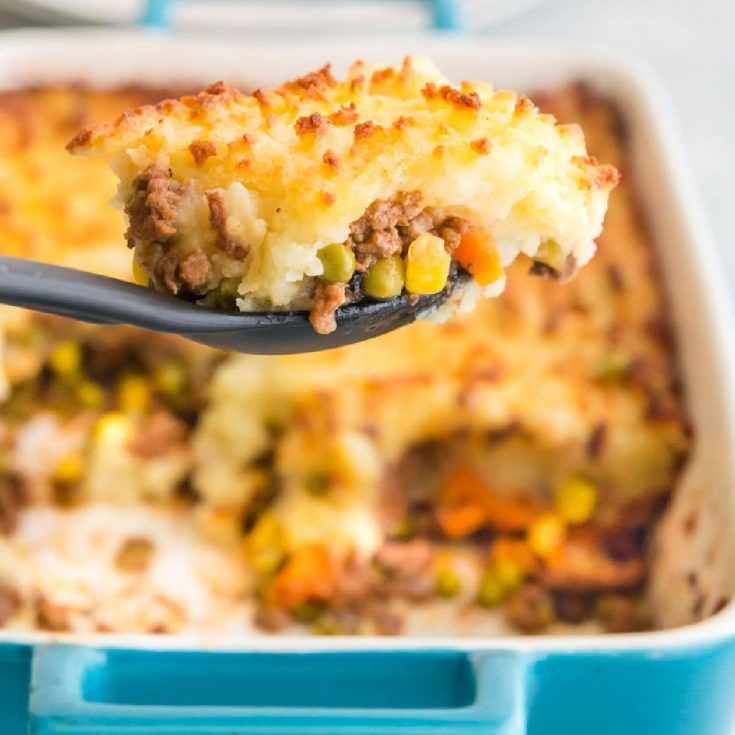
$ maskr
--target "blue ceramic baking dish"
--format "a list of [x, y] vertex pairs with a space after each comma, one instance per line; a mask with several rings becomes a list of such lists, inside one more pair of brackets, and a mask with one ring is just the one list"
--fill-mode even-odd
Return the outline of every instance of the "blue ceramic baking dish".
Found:
[[[715, 607], [712, 601], [731, 598], [735, 573], [735, 480], [734, 453], [735, 406], [731, 379], [735, 365], [729, 307], [716, 257], [670, 121], [668, 106], [648, 74], [627, 62], [583, 51], [431, 36], [291, 42], [286, 55], [282, 45], [259, 42], [236, 43], [160, 37], [142, 32], [64, 31], [6, 33], [0, 44], [0, 85], [86, 79], [96, 83], [202, 81], [242, 78], [257, 70], [259, 83], [267, 85], [330, 58], [339, 67], [355, 57], [394, 61], [411, 52], [430, 54], [450, 76], [488, 78], [500, 85], [531, 89], [582, 79], [615, 99], [626, 116], [648, 219], [662, 248], [661, 264], [679, 340], [688, 400], [696, 437], [694, 455], [656, 536], [650, 593], [660, 630], [645, 634], [607, 635], [587, 631], [561, 636], [477, 638], [470, 630], [434, 629], [419, 637], [388, 638], [226, 637], [213, 631], [207, 637], [80, 635], [0, 632], [0, 734], [77, 735], [189, 734], [410, 735], [481, 733], [488, 735], [717, 735], [729, 733], [735, 713], [735, 608], [731, 603], [715, 615], [694, 623], [695, 609]], [[696, 509], [699, 521], [694, 529], [683, 521]], [[696, 570], [701, 586], [696, 592], [687, 581]]]

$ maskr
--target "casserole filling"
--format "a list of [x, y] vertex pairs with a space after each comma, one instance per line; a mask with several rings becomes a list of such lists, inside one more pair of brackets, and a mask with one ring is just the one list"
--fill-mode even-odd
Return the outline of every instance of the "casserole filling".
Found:
[[[112, 125], [83, 129], [68, 145], [74, 154], [107, 156], [120, 180], [118, 199], [128, 218], [127, 243], [133, 251], [140, 282], [219, 310], [309, 309], [311, 322], [319, 334], [335, 331], [339, 307], [367, 299], [391, 299], [406, 293], [413, 298], [446, 290], [449, 297], [440, 317], [471, 306], [478, 295], [497, 295], [504, 286], [504, 269], [522, 253], [537, 261], [536, 272], [567, 277], [592, 257], [617, 170], [587, 155], [583, 136], [577, 125], [557, 125], [553, 116], [541, 114], [528, 98], [469, 81], [455, 88], [425, 59], [414, 57], [398, 68], [354, 64], [344, 81], [335, 79], [328, 66], [266, 93], [259, 90], [249, 96], [218, 82], [200, 94], [130, 111]], [[457, 288], [457, 275], [467, 276]]]
[[[621, 120], [608, 101], [572, 86], [538, 97], [542, 109], [585, 124], [590, 150], [626, 173], [612, 201], [597, 255], [570, 283], [525, 277], [534, 259], [521, 255], [508, 270], [507, 294], [445, 324], [420, 323], [361, 345], [325, 353], [287, 357], [228, 356], [172, 338], [120, 328], [86, 326], [7, 309], [2, 312], [6, 393], [0, 408], [0, 623], [10, 628], [86, 632], [223, 632], [303, 630], [320, 634], [486, 634], [586, 629], [637, 630], [657, 624], [645, 601], [649, 539], [689, 453], [691, 439], [678, 383], [676, 356], [649, 236], [639, 214]], [[83, 114], [93, 124], [117, 107], [146, 101], [146, 91], [89, 92], [82, 89], [38, 89], [0, 99], [0, 143], [10, 171], [0, 182], [0, 196], [12, 205], [0, 212], [0, 233], [17, 254], [60, 262], [86, 262], [109, 274], [130, 275], [117, 243], [126, 226], [121, 213], [103, 206], [115, 185], [102, 161], [64, 160], [63, 141]], [[437, 235], [450, 241], [445, 214], [418, 199], [414, 206]], [[721, 601], [707, 598], [698, 603], [696, 618], [712, 613]], [[57, 185], [62, 174], [84, 185]], [[362, 226], [347, 236], [366, 242]], [[412, 207], [416, 188], [400, 195]]]

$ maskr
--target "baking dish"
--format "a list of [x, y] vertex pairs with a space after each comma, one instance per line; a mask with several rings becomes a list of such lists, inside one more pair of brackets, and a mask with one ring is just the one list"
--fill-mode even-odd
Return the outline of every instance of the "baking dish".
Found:
[[[286, 55], [280, 46], [265, 43], [237, 45], [136, 34], [68, 31], [6, 34], [0, 52], [0, 85], [85, 79], [101, 85], [144, 80], [151, 83], [206, 82], [218, 77], [266, 85], [330, 58], [339, 66], [357, 56], [394, 61], [412, 50], [430, 54], [452, 77], [491, 77], [498, 85], [539, 88], [581, 78], [614, 98], [628, 117], [644, 202], [659, 243], [666, 245], [661, 261], [678, 331], [688, 395], [697, 441], [694, 458], [661, 529], [651, 590], [666, 631], [636, 635], [503, 638], [308, 639], [288, 637], [245, 639], [134, 636], [0, 635], [4, 732], [22, 732], [29, 712], [32, 732], [141, 732], [157, 722], [156, 732], [293, 732], [298, 733], [409, 732], [600, 732], [725, 733], [732, 715], [735, 674], [734, 612], [731, 605], [704, 623], [690, 624], [694, 591], [687, 582], [688, 573], [695, 569], [709, 597], [730, 596], [733, 580], [730, 540], [733, 512], [731, 444], [733, 405], [726, 378], [734, 363], [727, 339], [729, 320], [716, 260], [658, 89], [645, 73], [621, 61], [586, 52], [431, 37], [362, 41], [291, 43]], [[700, 518], [688, 535], [684, 522], [695, 508]]]

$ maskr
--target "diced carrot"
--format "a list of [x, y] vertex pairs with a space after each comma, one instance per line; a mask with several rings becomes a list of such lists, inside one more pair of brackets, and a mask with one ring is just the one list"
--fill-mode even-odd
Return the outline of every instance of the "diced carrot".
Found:
[[501, 537], [494, 541], [492, 549], [492, 554], [494, 558], [512, 561], [526, 574], [532, 574], [538, 568], [538, 562], [534, 554], [524, 539]]
[[284, 567], [277, 575], [266, 591], [266, 604], [270, 606], [290, 610], [308, 601], [329, 599], [334, 592], [336, 577], [335, 565], [325, 545], [315, 544], [303, 548], [293, 553]]
[[518, 531], [526, 529], [539, 513], [535, 505], [524, 498], [506, 498], [493, 493], [485, 484], [477, 471], [467, 464], [460, 464], [451, 473], [442, 490], [437, 514], [438, 522], [446, 535], [455, 538], [468, 535], [486, 525], [490, 525], [500, 531]]
[[489, 492], [486, 502], [486, 514], [488, 522], [497, 529], [504, 531], [519, 531], [528, 527], [540, 512], [533, 503], [524, 498], [505, 498]]
[[473, 277], [476, 282], [482, 286], [492, 283], [499, 279], [503, 274], [499, 254], [493, 238], [490, 234], [476, 230], [470, 230], [463, 234], [457, 247], [454, 252], [454, 256], [457, 260]]
[[451, 538], [458, 538], [467, 536], [481, 528], [486, 523], [486, 516], [484, 508], [480, 505], [465, 504], [452, 507], [440, 507], [438, 510], [438, 521], [444, 533]]
[[488, 491], [474, 469], [465, 464], [461, 464], [453, 469], [441, 491], [437, 514], [438, 521], [444, 533], [449, 537], [456, 538], [468, 535], [482, 527], [486, 522], [485, 497]]

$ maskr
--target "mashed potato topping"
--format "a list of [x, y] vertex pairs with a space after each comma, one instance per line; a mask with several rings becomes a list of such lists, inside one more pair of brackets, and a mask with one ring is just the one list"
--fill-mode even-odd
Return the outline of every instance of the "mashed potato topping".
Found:
[[200, 94], [132, 110], [110, 125], [82, 130], [68, 146], [75, 154], [108, 156], [120, 180], [119, 199], [129, 218], [127, 239], [144, 276], [158, 288], [204, 301], [209, 307], [242, 309], [311, 308], [316, 331], [329, 332], [335, 328], [334, 312], [340, 305], [366, 297], [389, 298], [405, 290], [415, 295], [440, 292], [460, 269], [472, 274], [475, 284], [466, 295], [497, 294], [504, 282], [504, 270], [521, 252], [540, 262], [540, 270], [565, 275], [592, 258], [617, 170], [587, 155], [583, 135], [577, 125], [557, 125], [553, 116], [541, 114], [528, 98], [475, 81], [453, 87], [427, 59], [407, 58], [399, 69], [355, 63], [341, 82], [326, 67], [273, 90], [246, 95], [219, 82]]

